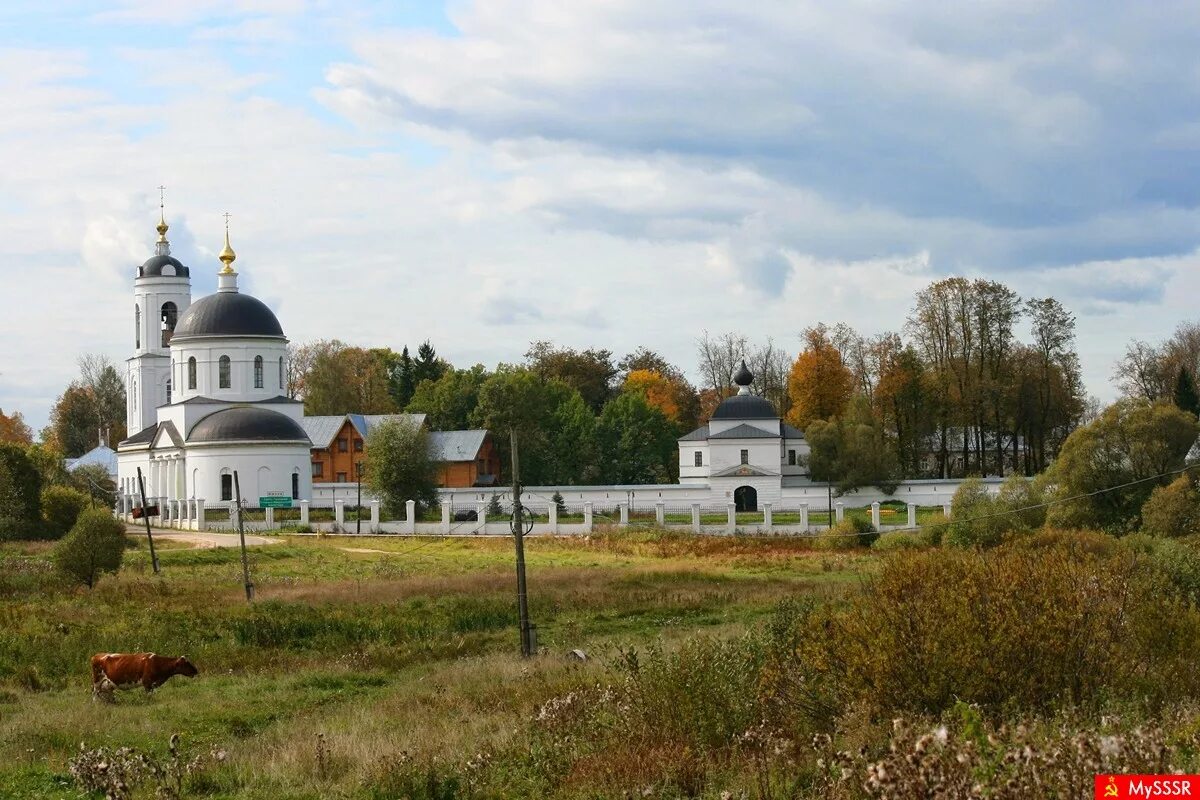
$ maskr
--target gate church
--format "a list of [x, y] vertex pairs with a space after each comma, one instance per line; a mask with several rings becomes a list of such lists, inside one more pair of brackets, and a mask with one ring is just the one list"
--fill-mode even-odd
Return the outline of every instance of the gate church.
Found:
[[261, 498], [274, 495], [306, 500], [311, 497], [310, 441], [302, 426], [303, 404], [285, 396], [287, 340], [275, 314], [261, 301], [240, 291], [227, 226], [216, 293], [191, 302], [190, 269], [171, 255], [165, 218], [160, 215], [156, 253], [137, 269], [134, 285], [134, 353], [127, 361], [127, 427], [133, 434], [118, 445], [118, 478], [123, 513], [138, 495], [137, 472], [140, 467], [150, 503], [158, 502], [164, 520], [186, 521], [198, 518], [197, 498], [223, 502], [234, 498], [233, 473], [236, 469], [240, 491], [249, 506], [258, 506]]

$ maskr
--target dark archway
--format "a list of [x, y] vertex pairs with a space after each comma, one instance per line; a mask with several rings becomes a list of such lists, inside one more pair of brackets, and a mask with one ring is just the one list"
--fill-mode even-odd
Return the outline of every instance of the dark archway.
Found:
[[742, 486], [735, 489], [734, 493], [735, 507], [737, 512], [754, 512], [758, 511], [757, 492], [755, 488], [751, 486]]

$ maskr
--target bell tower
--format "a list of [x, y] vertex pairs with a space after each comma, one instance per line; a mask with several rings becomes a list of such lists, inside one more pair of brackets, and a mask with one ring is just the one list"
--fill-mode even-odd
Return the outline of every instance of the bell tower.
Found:
[[163, 198], [164, 187], [160, 187], [160, 219], [156, 227], [158, 234], [154, 255], [137, 268], [134, 284], [133, 356], [127, 360], [127, 429], [131, 436], [157, 422], [157, 408], [172, 401], [172, 368], [169, 343], [177, 322], [191, 303], [190, 273], [188, 268], [171, 255]]

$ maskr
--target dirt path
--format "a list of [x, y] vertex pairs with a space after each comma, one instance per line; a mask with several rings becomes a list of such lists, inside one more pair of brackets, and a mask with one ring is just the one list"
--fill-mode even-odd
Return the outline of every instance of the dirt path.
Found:
[[[239, 546], [239, 536], [233, 533], [188, 532], [165, 530], [152, 530], [154, 537], [190, 543], [197, 548], [208, 549]], [[246, 534], [246, 545], [251, 546], [268, 545], [282, 542], [280, 538]], [[145, 534], [144, 527], [128, 526], [128, 532], [132, 535]]]

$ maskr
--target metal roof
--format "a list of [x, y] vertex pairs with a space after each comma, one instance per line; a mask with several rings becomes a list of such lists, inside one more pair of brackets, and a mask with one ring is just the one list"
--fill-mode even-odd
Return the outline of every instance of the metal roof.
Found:
[[131, 436], [130, 436], [118, 443], [119, 448], [126, 445], [149, 444], [153, 441], [157, 432], [159, 425], [156, 423]]
[[417, 426], [424, 426], [426, 418], [424, 413], [409, 414], [364, 415], [360, 414], [303, 416], [301, 423], [316, 449], [328, 448], [344, 424], [348, 419], [364, 440], [375, 426], [386, 421], [406, 421]]
[[431, 454], [435, 461], [444, 462], [461, 462], [474, 460], [482, 447], [488, 432], [487, 430], [462, 430], [460, 431], [435, 431], [430, 433]]
[[268, 306], [256, 298], [237, 292], [218, 292], [192, 303], [179, 320], [172, 339], [193, 336], [265, 336], [282, 338], [284, 334], [278, 319]]
[[74, 459], [67, 459], [66, 469], [72, 472], [81, 467], [93, 465], [102, 466], [110, 476], [116, 477], [117, 473], [117, 452], [104, 445], [99, 445], [78, 458]]
[[232, 407], [215, 412], [203, 418], [193, 426], [188, 435], [187, 443], [210, 443], [232, 441], [282, 441], [287, 442], [300, 441], [307, 442], [308, 438], [303, 428], [294, 419], [278, 412], [263, 408], [251, 407]]
[[686, 434], [678, 438], [678, 441], [704, 441], [708, 439], [709, 433], [709, 429], [707, 423]]
[[709, 439], [742, 439], [765, 438], [780, 438], [780, 434], [742, 423], [724, 431], [709, 435]]

